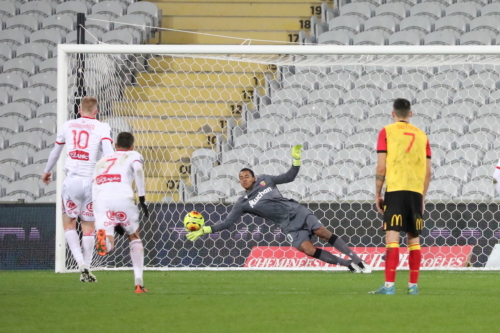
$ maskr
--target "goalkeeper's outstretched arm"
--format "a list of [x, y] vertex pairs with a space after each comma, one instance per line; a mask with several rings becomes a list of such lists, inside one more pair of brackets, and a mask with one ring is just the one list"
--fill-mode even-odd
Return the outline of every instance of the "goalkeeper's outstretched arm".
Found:
[[275, 176], [271, 176], [272, 180], [275, 184], [282, 184], [292, 182], [296, 177], [299, 171], [301, 163], [301, 153], [302, 145], [297, 145], [292, 147], [292, 156], [293, 160], [292, 162], [292, 166], [286, 173], [279, 175]]

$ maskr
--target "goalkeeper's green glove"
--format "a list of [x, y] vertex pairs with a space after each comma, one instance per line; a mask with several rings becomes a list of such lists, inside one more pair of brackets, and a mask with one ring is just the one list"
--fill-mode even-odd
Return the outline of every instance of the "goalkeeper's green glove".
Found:
[[292, 161], [293, 166], [300, 166], [301, 164], [301, 155], [302, 145], [296, 145], [292, 147], [292, 151], [293, 163]]
[[205, 234], [209, 234], [212, 233], [212, 228], [209, 226], [205, 226], [196, 231], [191, 232], [186, 235], [187, 239], [191, 241], [194, 241], [201, 236]]

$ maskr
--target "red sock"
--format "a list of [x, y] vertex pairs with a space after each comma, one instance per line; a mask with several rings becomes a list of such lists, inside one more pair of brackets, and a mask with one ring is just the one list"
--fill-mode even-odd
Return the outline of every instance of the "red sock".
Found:
[[397, 267], [399, 263], [399, 242], [392, 242], [387, 245], [385, 264], [385, 282], [395, 282], [396, 272]]
[[412, 283], [417, 284], [418, 282], [420, 266], [422, 257], [420, 244], [416, 243], [408, 245], [409, 255], [409, 270], [410, 268], [409, 282]]

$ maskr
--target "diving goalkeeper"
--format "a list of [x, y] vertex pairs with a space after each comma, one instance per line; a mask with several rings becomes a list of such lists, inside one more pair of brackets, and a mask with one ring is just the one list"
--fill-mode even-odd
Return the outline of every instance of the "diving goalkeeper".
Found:
[[[256, 177], [251, 169], [243, 168], [239, 174], [239, 182], [246, 191], [245, 195], [239, 198], [224, 221], [213, 226], [204, 226], [200, 230], [188, 233], [187, 238], [192, 241], [203, 235], [221, 231], [228, 228], [238, 221], [244, 213], [250, 213], [272, 221], [280, 226], [281, 230], [287, 235], [287, 239], [296, 248], [307, 255], [330, 264], [346, 266], [352, 273], [370, 273], [372, 268], [360, 259], [347, 245], [344, 241], [324, 227], [315, 215], [308, 209], [292, 199], [284, 198], [275, 185], [292, 182], [295, 178], [299, 171], [301, 162], [301, 153], [302, 145], [297, 145], [292, 148], [293, 163], [290, 170], [283, 174], [275, 176], [263, 175]], [[310, 239], [313, 234], [333, 245], [337, 250], [351, 258], [351, 260], [347, 260], [334, 255], [327, 251], [315, 247]]]

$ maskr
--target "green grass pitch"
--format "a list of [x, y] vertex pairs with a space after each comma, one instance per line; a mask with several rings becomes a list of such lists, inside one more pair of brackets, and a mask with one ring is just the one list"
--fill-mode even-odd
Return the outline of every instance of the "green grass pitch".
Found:
[[397, 294], [392, 296], [366, 294], [381, 285], [384, 279], [383, 271], [365, 275], [339, 272], [229, 271], [174, 271], [170, 272], [146, 271], [144, 277], [150, 294], [134, 294], [133, 289], [133, 275], [132, 271], [96, 272], [98, 283], [80, 283], [77, 274], [57, 274], [47, 271], [0, 272], [0, 332], [198, 332], [376, 332], [495, 332], [499, 330], [500, 296], [500, 272], [488, 271], [462, 271], [458, 272], [428, 271], [420, 272], [420, 295], [412, 296], [406, 294], [408, 271], [399, 272], [396, 286]]

